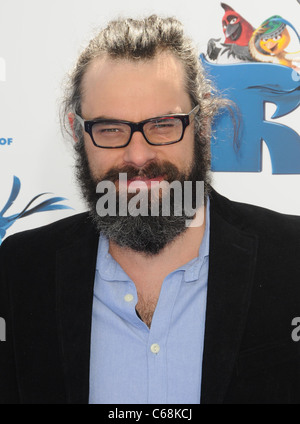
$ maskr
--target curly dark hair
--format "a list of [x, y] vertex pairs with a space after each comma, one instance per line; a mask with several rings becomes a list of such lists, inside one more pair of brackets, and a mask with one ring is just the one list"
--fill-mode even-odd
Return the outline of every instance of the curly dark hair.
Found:
[[[207, 77], [201, 64], [196, 50], [192, 42], [184, 33], [183, 25], [174, 17], [164, 18], [155, 15], [140, 20], [128, 19], [113, 20], [91, 40], [89, 44], [81, 54], [74, 69], [69, 76], [61, 109], [61, 120], [64, 130], [69, 131], [68, 116], [70, 112], [81, 115], [82, 85], [83, 78], [91, 62], [98, 58], [105, 56], [115, 60], [125, 59], [134, 61], [141, 60], [151, 60], [159, 53], [164, 51], [171, 52], [183, 64], [185, 71], [185, 84], [186, 90], [190, 97], [193, 107], [200, 104], [200, 110], [195, 119], [196, 134], [201, 128], [202, 139], [210, 140], [211, 122], [221, 109], [228, 107], [228, 100], [222, 98], [216, 91], [211, 82]], [[81, 126], [76, 121], [74, 130], [80, 145], [83, 140]], [[210, 147], [206, 145], [209, 156]], [[79, 147], [77, 142], [75, 148]]]

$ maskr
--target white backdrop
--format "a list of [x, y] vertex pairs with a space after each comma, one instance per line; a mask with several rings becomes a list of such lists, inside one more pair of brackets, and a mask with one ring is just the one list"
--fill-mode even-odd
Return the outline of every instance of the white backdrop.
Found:
[[[85, 210], [85, 206], [81, 199], [80, 192], [75, 183], [71, 142], [63, 139], [60, 130], [58, 111], [64, 76], [73, 66], [79, 53], [96, 31], [105, 25], [107, 21], [118, 16], [142, 17], [152, 13], [177, 16], [184, 24], [187, 32], [195, 41], [201, 52], [205, 52], [209, 38], [219, 38], [223, 36], [221, 22], [224, 12], [220, 5], [221, 0], [190, 0], [186, 2], [179, 0], [152, 0], [148, 2], [133, 0], [111, 0], [106, 2], [97, 0], [53, 0], [49, 1], [33, 0], [0, 0], [0, 139], [12, 139], [9, 144], [0, 144], [0, 211], [10, 195], [14, 175], [20, 178], [22, 186], [20, 194], [7, 214], [19, 213], [30, 200], [40, 193], [50, 192], [68, 199], [64, 204], [71, 206], [74, 210], [45, 212], [19, 220], [8, 230], [7, 235], [20, 231], [46, 224]], [[300, 175], [272, 175], [268, 150], [264, 148], [263, 173], [214, 173], [213, 186], [221, 193], [235, 200], [256, 204], [285, 213], [300, 215]], [[279, 14], [292, 23], [299, 30], [300, 5], [298, 0], [254, 0], [250, 2], [237, 0], [225, 1], [256, 27], [272, 15]], [[300, 132], [299, 109], [279, 121]], [[267, 118], [272, 116], [275, 106], [269, 105]]]

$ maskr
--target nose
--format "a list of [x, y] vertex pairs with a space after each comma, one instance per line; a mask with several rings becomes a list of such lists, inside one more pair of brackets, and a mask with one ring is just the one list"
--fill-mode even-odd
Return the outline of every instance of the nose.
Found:
[[135, 132], [133, 135], [131, 140], [128, 146], [124, 150], [124, 155], [123, 159], [127, 164], [138, 168], [142, 168], [150, 162], [152, 162], [156, 157], [157, 152], [155, 151], [156, 147], [149, 145], [141, 132]]

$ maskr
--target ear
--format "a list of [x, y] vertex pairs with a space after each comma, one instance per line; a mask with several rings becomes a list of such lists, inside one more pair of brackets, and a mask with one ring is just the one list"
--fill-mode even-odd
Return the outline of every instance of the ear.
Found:
[[68, 118], [70, 126], [72, 132], [73, 138], [75, 142], [78, 142], [78, 138], [76, 136], [74, 126], [75, 128], [75, 117], [74, 113], [69, 113], [68, 116]]
[[226, 11], [225, 12], [229, 11], [233, 11], [235, 10], [226, 4], [225, 3], [221, 3], [222, 8]]

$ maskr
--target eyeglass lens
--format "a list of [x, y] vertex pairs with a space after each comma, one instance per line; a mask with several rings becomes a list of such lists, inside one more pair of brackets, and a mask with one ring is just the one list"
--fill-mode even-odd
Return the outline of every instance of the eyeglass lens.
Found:
[[[143, 127], [144, 135], [149, 142], [153, 144], [166, 144], [178, 141], [181, 139], [183, 130], [183, 124], [181, 119], [169, 117], [146, 122]], [[95, 123], [92, 130], [95, 143], [99, 146], [104, 147], [118, 147], [126, 145], [130, 139], [131, 135], [131, 127], [127, 124], [110, 121]]]

